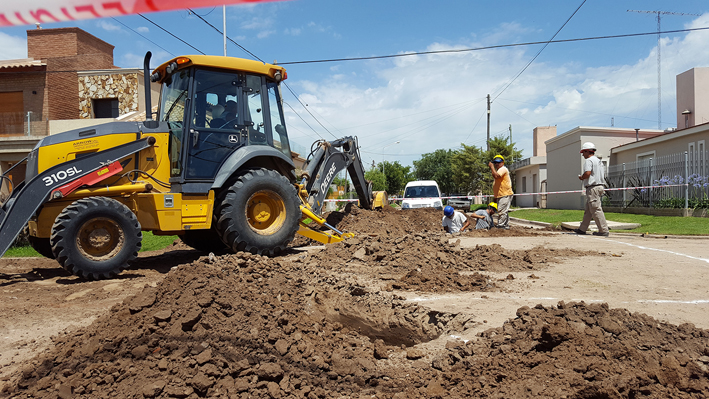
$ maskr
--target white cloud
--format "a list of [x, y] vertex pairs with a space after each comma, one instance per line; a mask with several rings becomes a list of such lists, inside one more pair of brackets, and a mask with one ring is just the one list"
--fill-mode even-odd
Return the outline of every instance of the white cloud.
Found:
[[[456, 148], [461, 142], [484, 146], [486, 131], [486, 95], [496, 96], [539, 50], [534, 47], [510, 48], [445, 54], [419, 55], [369, 63], [369, 79], [363, 84], [348, 83], [338, 68], [332, 68], [317, 81], [299, 81], [297, 76], [291, 75], [288, 84], [299, 92], [301, 99], [329, 130], [337, 135], [358, 135], [364, 160], [398, 160], [403, 164], [410, 164], [422, 154], [441, 148]], [[509, 125], [513, 126], [513, 138], [526, 157], [531, 155], [532, 129], [537, 126], [557, 125], [559, 134], [578, 126], [610, 126], [612, 117], [616, 127], [657, 128], [657, 63], [656, 48], [650, 48], [643, 58], [628, 64], [614, 64], [612, 59], [605, 65], [592, 67], [573, 60], [538, 58], [491, 104], [491, 134], [507, 134]], [[709, 31], [695, 31], [682, 36], [662, 37], [662, 128], [675, 125], [675, 76], [691, 68], [709, 66]], [[294, 139], [307, 147], [313, 133], [290, 109], [286, 108]], [[432, 43], [426, 51], [477, 47], [482, 42], [457, 44]], [[521, 26], [504, 24], [492, 34], [514, 35], [525, 31]], [[302, 107], [286, 98], [311, 126], [318, 126]], [[709, 25], [709, 14], [692, 22], [689, 26], [703, 27]], [[379, 148], [398, 140], [402, 143], [383, 152], [399, 156], [381, 155]], [[488, 43], [488, 37], [479, 39]]]
[[148, 27], [142, 26], [141, 27], [137, 27], [135, 30], [138, 32], [143, 33], [149, 33], [150, 31]]
[[101, 19], [97, 20], [97, 25], [101, 28], [105, 30], [110, 32], [115, 31], [121, 31], [121, 27], [115, 24], [111, 23], [104, 19]]
[[[142, 68], [144, 60], [145, 54], [137, 54], [129, 52], [121, 56], [119, 65], [126, 68]], [[151, 69], [156, 67], [160, 64], [172, 58], [172, 55], [162, 50], [152, 51], [151, 64]]]
[[27, 42], [25, 38], [18, 37], [16, 36], [12, 36], [2, 32], [0, 32], [0, 43], [2, 43], [2, 46], [0, 46], [0, 59], [4, 60], [15, 59], [20, 59], [27, 58]]
[[258, 32], [257, 37], [257, 38], [261, 39], [266, 38], [277, 32], [274, 30], [266, 30]]

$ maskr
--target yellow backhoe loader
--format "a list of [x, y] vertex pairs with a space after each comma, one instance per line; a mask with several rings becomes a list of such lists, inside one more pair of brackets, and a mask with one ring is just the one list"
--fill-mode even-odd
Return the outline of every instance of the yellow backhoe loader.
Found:
[[283, 114], [280, 84], [288, 75], [282, 66], [229, 57], [197, 55], [176, 57], [149, 72], [150, 52], [144, 61], [146, 110], [151, 110], [149, 79], [162, 85], [157, 119], [148, 111], [144, 122], [114, 122], [48, 136], [42, 139], [26, 158], [26, 175], [24, 181], [13, 186], [6, 173], [1, 181], [11, 186], [11, 193], [0, 209], [0, 254], [4, 254], [20, 232], [27, 227], [31, 245], [42, 255], [56, 259], [67, 271], [86, 279], [110, 278], [127, 268], [141, 248], [142, 231], [150, 231], [157, 235], [179, 235], [187, 245], [202, 251], [230, 250], [272, 255], [284, 250], [297, 233], [324, 243], [337, 242], [351, 236], [328, 225], [321, 215], [324, 198], [335, 174], [346, 168], [352, 178], [361, 207], [368, 209], [386, 204], [386, 193], [374, 193], [366, 180], [355, 137], [317, 142], [302, 175], [296, 176]]

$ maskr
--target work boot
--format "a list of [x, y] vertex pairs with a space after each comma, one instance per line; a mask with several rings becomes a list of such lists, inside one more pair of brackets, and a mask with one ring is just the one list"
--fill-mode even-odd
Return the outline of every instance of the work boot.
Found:
[[581, 235], [586, 235], [586, 232], [579, 229], [575, 229], [574, 228], [573, 233]]
[[607, 237], [609, 236], [609, 232], [593, 232], [592, 234], [595, 236], [600, 236]]

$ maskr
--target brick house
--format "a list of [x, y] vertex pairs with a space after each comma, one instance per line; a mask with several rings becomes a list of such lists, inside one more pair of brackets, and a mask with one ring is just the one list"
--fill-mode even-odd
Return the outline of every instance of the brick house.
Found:
[[[113, 61], [114, 46], [76, 27], [51, 29], [35, 29], [27, 31], [28, 59], [0, 61], [0, 172], [4, 173], [17, 162], [23, 159], [42, 137], [69, 130], [113, 121], [117, 118], [143, 112], [145, 107], [143, 71], [139, 68], [127, 69], [114, 66]], [[22, 164], [8, 174], [15, 183], [24, 179], [25, 168]], [[153, 87], [153, 102], [158, 102], [157, 88]], [[3, 181], [0, 193], [7, 192], [7, 184]]]

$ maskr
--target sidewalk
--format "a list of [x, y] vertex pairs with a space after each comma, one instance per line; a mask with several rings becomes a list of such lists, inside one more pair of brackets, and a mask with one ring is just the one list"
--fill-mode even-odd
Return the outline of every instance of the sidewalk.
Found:
[[[709, 236], [685, 235], [670, 235], [652, 234], [632, 232], [625, 232], [617, 230], [613, 225], [633, 225], [630, 223], [624, 223], [607, 221], [611, 235], [639, 236], [646, 238], [671, 238], [694, 239], [709, 239]], [[537, 229], [543, 229], [552, 227], [551, 223], [527, 220], [518, 218], [510, 217], [510, 224], [518, 226], [529, 227]], [[566, 229], [566, 225], [573, 226], [567, 230], [560, 230], [559, 233], [571, 233], [573, 229], [578, 228], [581, 222], [564, 222], [560, 225]], [[595, 224], [592, 220], [589, 230], [597, 231]]]

